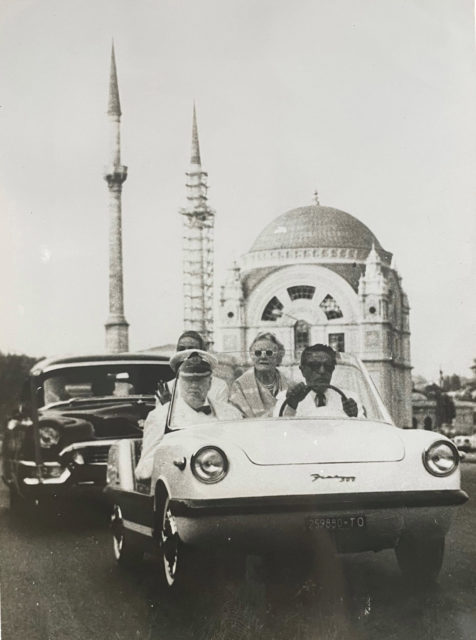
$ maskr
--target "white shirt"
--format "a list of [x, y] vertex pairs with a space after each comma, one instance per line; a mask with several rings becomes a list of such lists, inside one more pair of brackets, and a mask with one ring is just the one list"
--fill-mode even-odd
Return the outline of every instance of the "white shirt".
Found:
[[[339, 417], [343, 416], [348, 417], [343, 408], [342, 403], [342, 397], [336, 392], [328, 388], [324, 393], [326, 405], [322, 406], [318, 406], [317, 394], [312, 389], [307, 395], [297, 406], [296, 411], [287, 405], [283, 414], [285, 416], [311, 417], [315, 416], [330, 417]], [[273, 411], [273, 416], [278, 417], [281, 406], [286, 398], [286, 390], [278, 393], [276, 405]], [[363, 413], [361, 405], [353, 398], [351, 394], [343, 390], [347, 398], [351, 398], [357, 402], [358, 412], [358, 417], [362, 417]]]
[[[154, 455], [165, 433], [166, 421], [170, 404], [169, 402], [163, 405], [159, 405], [148, 415], [144, 425], [143, 445], [140, 459], [135, 470], [136, 479], [144, 480], [151, 477], [153, 468]], [[196, 411], [181, 398], [176, 398], [172, 419], [174, 424], [177, 428], [187, 428], [202, 423], [208, 423], [214, 420], [242, 419], [241, 413], [230, 404], [213, 401], [210, 397], [206, 399], [213, 412], [209, 415]]]

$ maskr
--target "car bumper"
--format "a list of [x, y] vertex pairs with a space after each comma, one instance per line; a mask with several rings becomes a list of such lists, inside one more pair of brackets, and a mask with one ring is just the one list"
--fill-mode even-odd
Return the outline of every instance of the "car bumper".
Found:
[[[215, 544], [234, 545], [251, 550], [267, 550], [270, 546], [283, 547], [292, 543], [303, 544], [312, 543], [322, 535], [330, 535], [335, 539], [338, 550], [345, 552], [372, 550], [394, 547], [403, 531], [425, 536], [445, 535], [449, 528], [455, 506], [462, 504], [469, 498], [462, 490], [444, 491], [428, 491], [300, 496], [285, 497], [281, 496], [245, 498], [224, 500], [172, 500], [170, 505], [176, 520], [180, 537], [187, 544], [204, 545]], [[351, 528], [342, 528], [349, 520], [363, 517], [364, 525]], [[319, 524], [319, 528], [309, 527], [310, 522]]]
[[58, 456], [58, 461], [47, 461], [40, 464], [29, 460], [20, 460], [16, 463], [17, 469], [16, 475], [20, 491], [25, 494], [50, 493], [57, 493], [75, 486], [91, 485], [102, 487], [106, 484], [107, 458], [109, 448], [116, 440], [91, 441], [74, 443], [63, 449]]

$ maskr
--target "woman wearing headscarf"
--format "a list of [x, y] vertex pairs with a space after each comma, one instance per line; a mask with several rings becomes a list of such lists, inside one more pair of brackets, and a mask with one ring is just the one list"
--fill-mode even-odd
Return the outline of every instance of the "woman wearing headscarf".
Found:
[[276, 402], [276, 396], [279, 392], [287, 389], [290, 383], [277, 368], [281, 362], [285, 351], [283, 346], [273, 333], [267, 332], [257, 335], [250, 347], [250, 354], [253, 366], [234, 381], [231, 387], [229, 401], [239, 409], [245, 417], [258, 417], [271, 414]]

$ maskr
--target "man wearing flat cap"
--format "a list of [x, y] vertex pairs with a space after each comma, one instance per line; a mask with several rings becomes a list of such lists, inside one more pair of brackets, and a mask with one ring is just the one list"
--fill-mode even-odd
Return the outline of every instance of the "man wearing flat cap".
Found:
[[[191, 349], [176, 353], [170, 360], [170, 366], [178, 375], [169, 425], [171, 429], [180, 429], [216, 420], [241, 419], [241, 414], [234, 406], [210, 398], [208, 394], [212, 383], [212, 369], [217, 363], [216, 358], [207, 352], [196, 349]], [[166, 423], [170, 402], [157, 407], [149, 413], [144, 426], [144, 433], [141, 457], [135, 471], [136, 479], [143, 480], [150, 478], [152, 473], [154, 454], [165, 432]]]

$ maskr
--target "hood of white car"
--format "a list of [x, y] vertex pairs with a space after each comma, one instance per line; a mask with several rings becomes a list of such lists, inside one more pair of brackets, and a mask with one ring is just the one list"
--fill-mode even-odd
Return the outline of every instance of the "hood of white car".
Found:
[[226, 452], [226, 441], [240, 447], [253, 463], [261, 465], [368, 462], [388, 462], [400, 460], [404, 457], [405, 448], [398, 428], [388, 424], [355, 419], [300, 419], [281, 420], [249, 420], [204, 427], [196, 427], [195, 436], [200, 435], [200, 439], [211, 435], [215, 445], [220, 443]]

